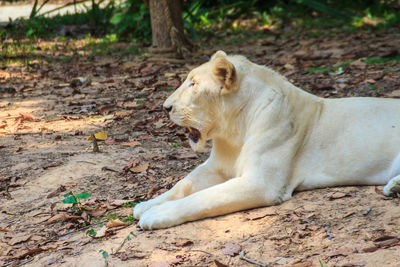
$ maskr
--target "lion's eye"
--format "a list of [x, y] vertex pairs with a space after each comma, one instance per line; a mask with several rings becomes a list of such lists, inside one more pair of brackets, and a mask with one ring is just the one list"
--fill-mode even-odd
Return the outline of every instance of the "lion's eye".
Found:
[[189, 87], [195, 86], [193, 85], [196, 83], [192, 82], [189, 84]]

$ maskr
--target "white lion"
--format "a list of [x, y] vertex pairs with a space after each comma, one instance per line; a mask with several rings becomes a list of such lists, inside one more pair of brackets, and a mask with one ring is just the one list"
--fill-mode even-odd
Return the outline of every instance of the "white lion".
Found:
[[400, 191], [400, 100], [390, 99], [364, 98], [323, 99], [303, 91], [272, 70], [248, 61], [244, 56], [227, 56], [225, 52], [219, 50], [209, 61], [191, 71], [183, 84], [165, 101], [164, 106], [169, 112], [171, 120], [177, 124], [188, 128], [191, 147], [196, 151], [202, 151], [207, 140], [213, 139], [213, 147], [209, 158], [167, 192], [155, 198], [137, 205], [134, 209], [134, 217], [140, 219], [139, 226], [145, 229], [164, 228], [199, 219], [256, 207], [274, 205], [291, 198], [293, 191], [343, 185], [385, 185], [383, 192], [387, 195]]

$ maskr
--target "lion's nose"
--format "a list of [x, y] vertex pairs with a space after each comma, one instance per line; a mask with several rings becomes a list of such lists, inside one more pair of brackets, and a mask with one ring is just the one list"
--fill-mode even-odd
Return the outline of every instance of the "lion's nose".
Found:
[[163, 110], [164, 110], [169, 120], [170, 117], [170, 114], [169, 113], [171, 112], [172, 108], [172, 106], [163, 106]]
[[165, 105], [163, 108], [166, 113], [167, 113], [171, 112], [172, 108], [172, 106], [166, 107]]

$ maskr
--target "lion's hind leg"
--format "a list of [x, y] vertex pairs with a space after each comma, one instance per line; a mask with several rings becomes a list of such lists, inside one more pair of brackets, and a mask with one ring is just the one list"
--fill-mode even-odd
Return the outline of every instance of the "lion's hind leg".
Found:
[[395, 193], [400, 193], [400, 175], [393, 177], [388, 183], [387, 183], [383, 189], [383, 193], [387, 196], [391, 195]]

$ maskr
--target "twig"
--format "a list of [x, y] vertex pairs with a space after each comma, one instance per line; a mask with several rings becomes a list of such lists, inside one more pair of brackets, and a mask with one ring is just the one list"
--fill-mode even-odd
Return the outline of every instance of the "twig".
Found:
[[35, 12], [35, 15], [38, 14], [45, 4], [49, 2], [51, 0], [45, 0], [41, 5]]
[[214, 255], [206, 251], [200, 250], [194, 250], [190, 249], [190, 250], [187, 251], [190, 252], [201, 252], [207, 254], [211, 256], [212, 256]]
[[[89, 0], [83, 0], [81, 1], [77, 1], [68, 3], [62, 6], [57, 7], [53, 9], [42, 13], [37, 15], [36, 17], [38, 17], [43, 16], [56, 11], [67, 7], [70, 6], [86, 2], [91, 1]], [[97, 4], [99, 4], [105, 0], [102, 0], [102, 1]]]
[[252, 264], [254, 264], [258, 266], [264, 267], [268, 267], [269, 265], [262, 263], [256, 261], [244, 256], [244, 251], [241, 251], [239, 255], [240, 257], [240, 259], [244, 260]]
[[119, 252], [122, 247], [123, 247], [126, 242], [126, 241], [130, 240], [130, 235], [133, 235], [135, 238], [136, 236], [137, 235], [132, 232], [130, 232], [127, 237], [125, 237], [123, 241], [117, 249], [111, 254], [115, 254], [114, 255]]
[[94, 165], [98, 165], [97, 164], [92, 162], [81, 160], [76, 162], [86, 163]]

